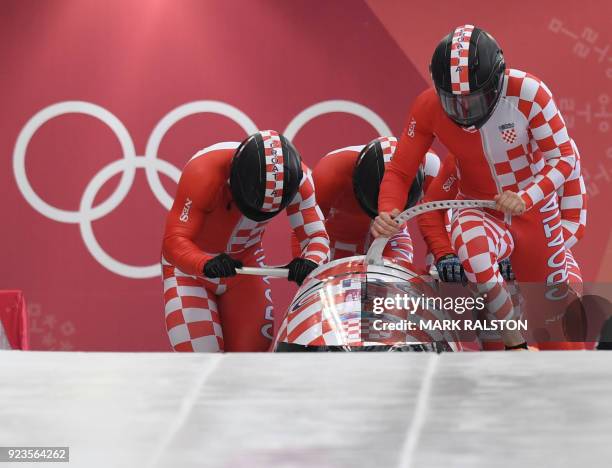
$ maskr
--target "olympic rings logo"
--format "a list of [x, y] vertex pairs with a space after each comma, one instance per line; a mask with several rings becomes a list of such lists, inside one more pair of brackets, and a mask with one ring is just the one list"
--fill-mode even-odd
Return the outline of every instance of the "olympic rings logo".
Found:
[[[61, 223], [78, 224], [85, 245], [91, 255], [104, 267], [117, 275], [138, 279], [151, 278], [161, 274], [160, 263], [146, 266], [135, 266], [124, 263], [110, 256], [101, 246], [95, 237], [92, 226], [92, 222], [106, 216], [121, 204], [131, 189], [137, 169], [144, 169], [148, 184], [157, 200], [168, 210], [174, 201], [163, 186], [159, 177], [160, 172], [178, 183], [181, 171], [172, 164], [156, 156], [162, 140], [169, 129], [179, 121], [194, 114], [205, 113], [217, 114], [228, 118], [240, 126], [248, 136], [257, 131], [258, 127], [248, 116], [236, 107], [220, 101], [203, 100], [190, 102], [179, 106], [164, 116], [154, 128], [147, 142], [144, 156], [137, 155], [134, 144], [127, 129], [115, 115], [101, 106], [83, 101], [65, 101], [48, 106], [37, 113], [29, 120], [18, 135], [13, 154], [13, 171], [18, 188], [28, 203], [43, 216]], [[26, 171], [26, 153], [29, 142], [39, 128], [54, 117], [72, 113], [83, 114], [96, 118], [105, 124], [115, 133], [123, 152], [123, 158], [112, 162], [101, 169], [91, 180], [86, 187], [81, 198], [78, 211], [64, 210], [47, 203], [34, 190], [28, 179]], [[380, 116], [368, 108], [355, 102], [343, 100], [328, 100], [309, 106], [293, 118], [283, 133], [291, 141], [306, 123], [320, 116], [330, 113], [347, 113], [361, 118], [367, 122], [382, 136], [391, 135], [390, 129]], [[95, 206], [93, 202], [102, 186], [118, 173], [122, 173], [121, 179], [115, 190], [107, 199]]]

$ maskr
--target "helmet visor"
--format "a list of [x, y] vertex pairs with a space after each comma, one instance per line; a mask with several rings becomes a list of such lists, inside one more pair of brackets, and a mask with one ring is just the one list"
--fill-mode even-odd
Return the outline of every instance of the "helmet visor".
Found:
[[489, 115], [496, 103], [500, 90], [498, 86], [481, 90], [468, 94], [453, 94], [441, 89], [437, 89], [441, 104], [444, 110], [449, 117], [459, 125], [468, 127], [476, 124], [484, 119]]

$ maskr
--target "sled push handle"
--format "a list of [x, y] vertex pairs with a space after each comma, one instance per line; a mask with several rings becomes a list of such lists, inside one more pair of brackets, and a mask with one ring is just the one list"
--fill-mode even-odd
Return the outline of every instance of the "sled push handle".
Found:
[[279, 278], [287, 278], [290, 271], [286, 268], [280, 267], [266, 266], [268, 267], [247, 267], [237, 268], [236, 270], [237, 274], [246, 275], [265, 276]]
[[[496, 205], [495, 201], [489, 200], [446, 200], [444, 201], [435, 201], [419, 204], [402, 212], [394, 219], [400, 226], [416, 216], [432, 211], [444, 209], [471, 208], [490, 208], [494, 209]], [[379, 237], [372, 242], [366, 256], [366, 264], [371, 265], [384, 265], [382, 254], [389, 238], [387, 237]]]

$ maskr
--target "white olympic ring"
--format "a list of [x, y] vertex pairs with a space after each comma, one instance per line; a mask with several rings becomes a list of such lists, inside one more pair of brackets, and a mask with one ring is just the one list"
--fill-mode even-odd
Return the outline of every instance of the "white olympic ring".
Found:
[[[203, 100], [186, 103], [169, 112], [155, 126], [147, 142], [144, 156], [136, 155], [135, 146], [127, 129], [115, 115], [97, 104], [81, 101], [67, 101], [51, 105], [36, 113], [24, 126], [17, 138], [13, 154], [13, 170], [17, 186], [26, 200], [36, 211], [50, 219], [64, 223], [78, 224], [85, 245], [92, 256], [103, 266], [110, 271], [121, 276], [138, 279], [151, 278], [159, 275], [161, 271], [159, 263], [147, 266], [134, 266], [119, 261], [112, 257], [100, 246], [93, 232], [92, 222], [107, 215], [121, 204], [129, 192], [134, 181], [136, 169], [143, 168], [149, 185], [155, 197], [167, 209], [171, 208], [173, 200], [163, 186], [159, 177], [159, 171], [178, 183], [181, 171], [169, 162], [158, 158], [158, 150], [162, 140], [169, 129], [183, 118], [200, 113], [212, 113], [226, 117], [236, 123], [249, 135], [259, 130], [254, 122], [239, 109], [221, 101]], [[25, 163], [27, 148], [33, 136], [40, 127], [53, 118], [69, 113], [80, 113], [96, 118], [108, 126], [117, 135], [124, 157], [103, 167], [88, 184], [81, 198], [78, 211], [63, 210], [47, 203], [35, 192], [27, 177]], [[293, 118], [283, 133], [291, 141], [305, 124], [315, 118], [325, 114], [338, 112], [352, 114], [365, 120], [382, 136], [391, 135], [391, 131], [382, 118], [370, 109], [355, 102], [343, 100], [329, 100], [312, 105]], [[102, 186], [120, 171], [122, 175], [120, 182], [112, 194], [97, 206], [93, 206], [95, 198]]]

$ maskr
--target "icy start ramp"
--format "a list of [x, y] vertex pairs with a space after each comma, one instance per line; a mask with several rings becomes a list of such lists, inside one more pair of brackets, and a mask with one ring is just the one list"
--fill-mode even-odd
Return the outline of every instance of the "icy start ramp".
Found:
[[[335, 468], [372, 467], [543, 467], [608, 466], [612, 457], [612, 352], [531, 352], [432, 354], [406, 353], [232, 354], [223, 355], [2, 352], [0, 356], [0, 446], [70, 446], [70, 467], [306, 467]], [[20, 463], [18, 467], [47, 465]]]

